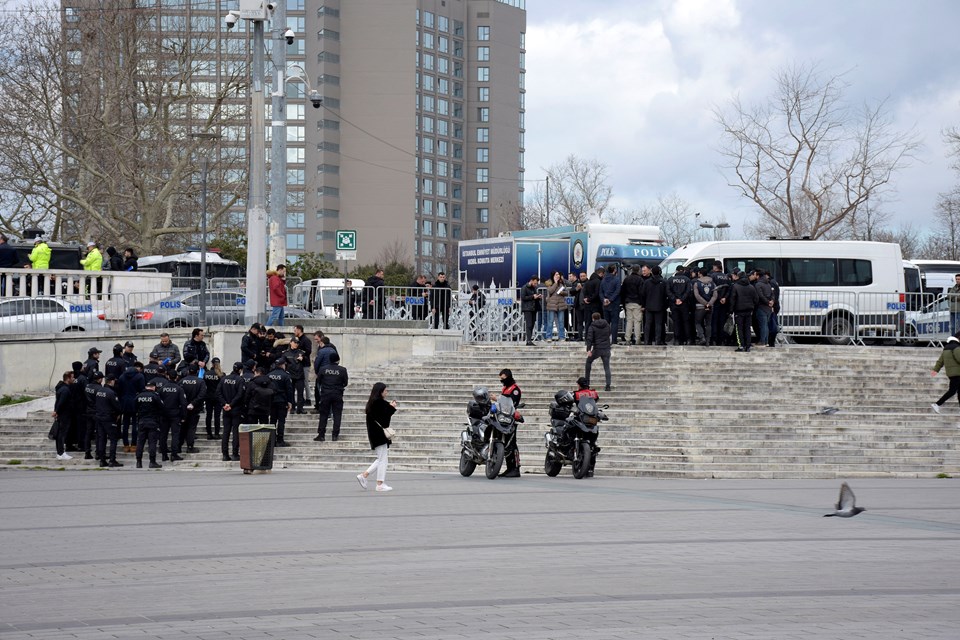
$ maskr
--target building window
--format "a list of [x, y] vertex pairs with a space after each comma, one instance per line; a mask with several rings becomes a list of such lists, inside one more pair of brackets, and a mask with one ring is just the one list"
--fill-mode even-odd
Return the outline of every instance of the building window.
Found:
[[339, 189], [332, 187], [320, 186], [317, 191], [318, 198], [329, 197], [339, 197]]
[[437, 202], [436, 213], [437, 217], [447, 218], [448, 212], [448, 203], [441, 201]]
[[489, 168], [476, 168], [476, 181], [479, 183], [485, 183], [489, 182]]
[[422, 215], [429, 216], [433, 215], [433, 206], [434, 202], [431, 200], [423, 200], [421, 207]]
[[318, 40], [325, 40], [340, 41], [340, 33], [336, 31], [329, 29], [322, 29], [318, 31]]
[[489, 148], [483, 147], [478, 147], [476, 150], [476, 161], [480, 163], [485, 163], [489, 162]]
[[476, 193], [476, 201], [479, 203], [485, 203], [489, 201], [489, 188], [477, 188]]
[[449, 59], [445, 57], [439, 56], [437, 62], [437, 71], [442, 74], [449, 74]]
[[421, 255], [428, 257], [433, 255], [433, 242], [426, 240], [421, 240]]
[[449, 121], [442, 119], [437, 119], [437, 134], [440, 135], [445, 136], [449, 135]]
[[486, 66], [477, 67], [477, 82], [490, 82], [490, 68]]
[[437, 113], [441, 115], [449, 115], [449, 101], [443, 98], [437, 100]]
[[450, 48], [450, 44], [449, 38], [444, 36], [440, 36], [437, 40], [437, 50], [442, 53], [449, 53]]
[[476, 134], [476, 142], [481, 143], [485, 143], [489, 142], [489, 128], [485, 127], [478, 127]]
[[461, 226], [453, 225], [451, 231], [451, 235], [452, 239], [459, 240], [461, 239]]
[[[462, 217], [462, 209], [461, 205], [452, 205], [451, 218], [460, 220]], [[457, 228], [459, 227], [454, 227]]]
[[485, 62], [490, 60], [490, 47], [486, 46], [479, 46], [477, 49], [477, 60], [481, 62]]
[[447, 161], [438, 160], [436, 163], [436, 173], [438, 176], [445, 177], [448, 175], [448, 165]]
[[433, 174], [433, 160], [429, 158], [423, 158], [421, 161], [421, 172], [428, 174]]
[[477, 222], [485, 224], [489, 222], [489, 208], [477, 208], [476, 212], [477, 214]]
[[301, 233], [288, 233], [286, 236], [286, 246], [287, 250], [304, 250], [304, 244], [305, 234]]
[[477, 40], [482, 41], [490, 41], [490, 26], [477, 26]]
[[301, 164], [305, 162], [305, 149], [301, 147], [288, 147], [286, 151], [287, 161], [288, 164]]
[[432, 133], [434, 130], [434, 118], [427, 116], [422, 116], [422, 130], [427, 133]]
[[335, 209], [321, 209], [316, 212], [316, 216], [318, 220], [325, 218], [339, 218], [339, 210]]
[[286, 173], [287, 173], [287, 185], [305, 185], [305, 169], [288, 169]]
[[424, 49], [434, 49], [434, 34], [426, 32], [422, 36], [422, 41]]
[[438, 197], [444, 197], [444, 198], [448, 196], [448, 184], [446, 181], [438, 180], [436, 183], [436, 192]]
[[435, 80], [434, 76], [425, 73], [422, 77], [423, 89], [426, 91], [434, 91], [435, 85]]
[[423, 96], [422, 107], [423, 110], [429, 112], [435, 112], [435, 98], [432, 96]]
[[449, 18], [445, 16], [437, 16], [437, 30], [445, 33], [449, 31]]
[[339, 165], [327, 164], [318, 165], [318, 173], [332, 175], [339, 175], [340, 169]]
[[305, 127], [301, 126], [288, 126], [286, 129], [286, 138], [287, 142], [299, 142], [301, 143], [305, 141]]
[[434, 139], [429, 137], [424, 137], [422, 140], [422, 151], [426, 153], [434, 153]]
[[434, 184], [432, 179], [422, 179], [422, 193], [426, 195], [433, 195], [433, 184]]
[[490, 98], [490, 91], [489, 87], [478, 87], [478, 101], [483, 102], [488, 102]]
[[302, 212], [288, 212], [286, 215], [286, 224], [287, 228], [295, 228], [297, 229], [305, 227], [305, 214]]
[[442, 238], [446, 238], [448, 234], [447, 231], [447, 223], [443, 222], [437, 222], [437, 237]]
[[489, 237], [489, 230], [486, 228], [478, 228], [476, 231], [478, 240], [479, 239], [484, 239]]
[[459, 36], [464, 36], [464, 23], [458, 20], [454, 20], [454, 27], [453, 34]]
[[421, 221], [421, 231], [422, 235], [433, 235], [433, 224], [432, 220], [425, 219]]
[[434, 18], [435, 18], [434, 14], [426, 10], [423, 14], [423, 25], [430, 28], [434, 28], [435, 24]]
[[294, 191], [288, 190], [286, 198], [288, 207], [299, 208], [303, 208], [305, 205], [305, 191]]
[[430, 54], [423, 54], [422, 63], [422, 67], [427, 70], [433, 71], [435, 67], [434, 63], [435, 59], [434, 55]]
[[490, 111], [489, 107], [479, 107], [477, 110], [477, 117], [478, 121], [484, 123], [489, 122], [490, 116], [489, 117]]

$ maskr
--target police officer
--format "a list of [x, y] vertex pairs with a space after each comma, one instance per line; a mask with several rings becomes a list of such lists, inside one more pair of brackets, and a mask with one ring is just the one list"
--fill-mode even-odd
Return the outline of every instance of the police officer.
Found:
[[276, 447], [289, 447], [290, 445], [284, 441], [285, 422], [294, 399], [294, 393], [292, 379], [285, 369], [286, 365], [286, 359], [280, 358], [274, 361], [273, 366], [268, 375], [274, 387], [274, 392], [270, 412], [270, 422], [276, 425], [277, 430]]
[[127, 363], [123, 356], [123, 346], [119, 343], [114, 345], [113, 350], [113, 357], [107, 360], [104, 366], [104, 372], [105, 376], [113, 376], [117, 380], [127, 367]]
[[723, 263], [718, 260], [713, 262], [712, 271], [708, 274], [716, 286], [717, 300], [713, 308], [712, 320], [712, 343], [716, 345], [725, 345], [728, 341], [728, 336], [723, 332], [723, 328], [729, 315], [729, 298], [731, 281], [729, 276], [723, 270]]
[[157, 394], [161, 397], [164, 407], [164, 415], [160, 430], [159, 442], [163, 462], [169, 460], [175, 461], [183, 460], [179, 454], [180, 446], [181, 422], [186, 411], [187, 403], [183, 389], [174, 380], [176, 374], [169, 372], [170, 379], [161, 377], [155, 378]]
[[145, 443], [149, 442], [149, 468], [154, 469], [163, 467], [156, 460], [158, 438], [164, 418], [164, 412], [163, 401], [156, 392], [156, 380], [151, 380], [146, 383], [145, 389], [136, 396], [135, 401], [138, 429], [137, 434], [136, 457], [136, 468], [142, 468], [142, 457]]
[[224, 377], [220, 365], [221, 359], [214, 357], [207, 368], [203, 379], [206, 386], [204, 405], [207, 440], [219, 440], [221, 427], [221, 406], [217, 394], [220, 381]]
[[209, 360], [209, 351], [207, 346], [203, 339], [204, 337], [204, 330], [200, 328], [195, 328], [192, 332], [192, 337], [184, 345], [182, 350], [183, 360], [187, 362], [196, 362], [199, 367], [205, 367]]
[[81, 448], [85, 451], [84, 459], [91, 461], [94, 457], [91, 451], [92, 444], [96, 439], [97, 430], [96, 421], [96, 394], [102, 387], [103, 374], [95, 369], [91, 374], [90, 382], [84, 388], [85, 405], [83, 430], [81, 444]]
[[288, 350], [284, 352], [283, 358], [286, 363], [286, 371], [289, 375], [293, 385], [295, 398], [293, 404], [293, 412], [297, 414], [302, 414], [305, 400], [306, 375], [304, 368], [304, 364], [309, 365], [309, 357], [300, 349], [300, 342], [298, 338], [294, 337], [289, 341]]
[[187, 366], [187, 374], [179, 382], [186, 400], [186, 411], [183, 418], [182, 440], [186, 445], [186, 452], [191, 453], [200, 452], [195, 446], [196, 433], [206, 392], [206, 383], [198, 377], [199, 367], [195, 361]]
[[[105, 377], [105, 385], [95, 392], [95, 415], [97, 426], [97, 457], [100, 463], [100, 467], [121, 467], [124, 465], [116, 460], [117, 443], [120, 436], [120, 428], [118, 423], [121, 413], [121, 408], [119, 400], [113, 388], [116, 381], [115, 376], [109, 375]], [[109, 439], [109, 464], [107, 460], [107, 447]]]
[[335, 350], [329, 357], [330, 363], [322, 368], [319, 373], [318, 384], [320, 391], [318, 434], [313, 440], [320, 442], [325, 441], [326, 426], [330, 413], [333, 412], [333, 427], [332, 440], [337, 441], [339, 437], [342, 416], [344, 391], [348, 383], [348, 374], [346, 368], [339, 365], [340, 359], [339, 355]]
[[94, 346], [88, 350], [88, 359], [83, 364], [83, 373], [91, 380], [91, 373], [100, 371], [99, 364], [100, 354], [103, 352]]
[[[581, 377], [577, 379], [578, 389], [574, 393], [574, 400], [578, 405], [581, 398], [589, 398], [599, 402], [599, 395], [595, 390], [590, 387], [586, 377]], [[593, 477], [596, 463], [597, 455], [602, 449], [596, 446], [596, 441], [597, 437], [595, 433], [590, 441], [593, 446], [593, 451], [594, 455], [591, 458], [591, 463], [587, 473], [587, 477]]]
[[671, 316], [673, 323], [673, 345], [684, 345], [688, 342], [689, 312], [689, 299], [692, 295], [692, 283], [684, 271], [682, 265], [678, 265], [675, 273], [667, 282], [667, 291]]
[[86, 429], [86, 404], [85, 389], [89, 382], [88, 378], [83, 372], [83, 363], [79, 361], [73, 361], [72, 366], [75, 382], [70, 388], [72, 408], [71, 412], [72, 420], [70, 431], [70, 437], [68, 441], [67, 451], [84, 451], [83, 440]]
[[[500, 477], [520, 477], [521, 473], [520, 468], [520, 457], [517, 445], [517, 433], [505, 447], [504, 454], [506, 465], [506, 470], [502, 473]], [[499, 375], [502, 386], [502, 390], [500, 396], [506, 396], [511, 398], [515, 407], [519, 408], [519, 404], [521, 400], [522, 393], [514, 378], [511, 370], [506, 368], [501, 371]]]
[[236, 362], [233, 366], [232, 372], [221, 380], [218, 388], [217, 395], [223, 414], [223, 427], [221, 447], [223, 461], [231, 461], [229, 446], [231, 435], [233, 439], [232, 453], [232, 461], [239, 461], [239, 451], [238, 428], [242, 421], [244, 412], [246, 382], [241, 374], [243, 367], [242, 363]]

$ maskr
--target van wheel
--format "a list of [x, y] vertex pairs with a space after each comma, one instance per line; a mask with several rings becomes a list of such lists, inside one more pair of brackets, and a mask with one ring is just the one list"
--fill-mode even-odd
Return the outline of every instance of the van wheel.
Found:
[[823, 332], [829, 345], [847, 345], [852, 343], [854, 338], [854, 330], [852, 321], [847, 315], [836, 315], [827, 319], [823, 328]]
[[178, 319], [170, 321], [166, 324], [166, 328], [182, 328], [190, 326], [183, 320]]
[[903, 335], [898, 342], [904, 346], [917, 346], [919, 343], [916, 327], [912, 325], [905, 325]]

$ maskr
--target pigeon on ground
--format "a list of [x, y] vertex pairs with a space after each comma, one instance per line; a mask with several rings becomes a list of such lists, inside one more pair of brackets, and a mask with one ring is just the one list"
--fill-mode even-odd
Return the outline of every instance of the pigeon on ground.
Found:
[[827, 407], [822, 409], [817, 412], [818, 415], [832, 415], [839, 412], [839, 408], [835, 407]]
[[847, 518], [853, 517], [866, 510], [855, 505], [855, 495], [846, 482], [841, 485], [839, 500], [835, 507], [835, 513], [824, 514], [824, 517], [831, 517], [833, 516]]

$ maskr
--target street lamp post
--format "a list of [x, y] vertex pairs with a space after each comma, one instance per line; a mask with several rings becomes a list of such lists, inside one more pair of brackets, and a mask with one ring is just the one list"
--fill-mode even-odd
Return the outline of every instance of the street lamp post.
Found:
[[[209, 157], [205, 152], [200, 158], [201, 178], [201, 219], [200, 223], [201, 241], [200, 284], [200, 324], [205, 326], [207, 318], [206, 279], [207, 271], [206, 267], [207, 259], [207, 199], [208, 171]], [[202, 140], [212, 140], [219, 139], [218, 135], [204, 132], [190, 134], [191, 138]]]
[[730, 228], [730, 223], [723, 222], [715, 225], [707, 223], [700, 223], [700, 227], [704, 229], [713, 229], [714, 241], [718, 241], [718, 230]]

